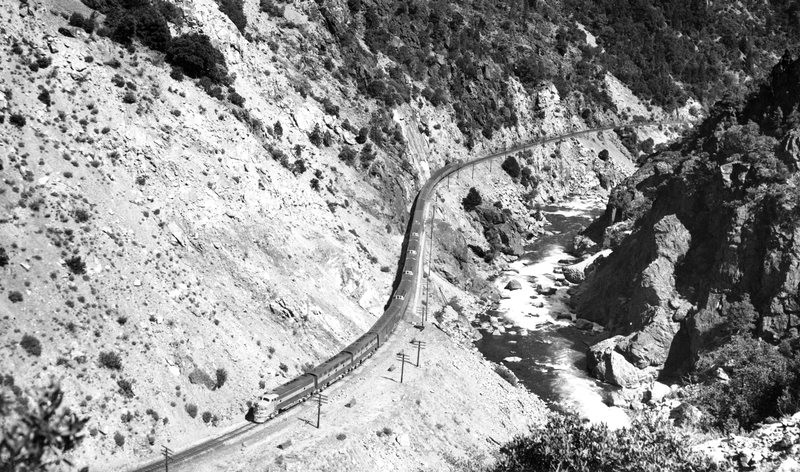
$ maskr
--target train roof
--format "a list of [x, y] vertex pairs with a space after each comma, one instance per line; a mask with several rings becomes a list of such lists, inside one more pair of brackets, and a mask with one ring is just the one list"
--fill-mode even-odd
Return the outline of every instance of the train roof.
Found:
[[312, 376], [304, 374], [299, 376], [280, 386], [273, 389], [271, 393], [282, 395], [292, 391], [304, 388], [310, 384], [314, 384], [314, 380]]

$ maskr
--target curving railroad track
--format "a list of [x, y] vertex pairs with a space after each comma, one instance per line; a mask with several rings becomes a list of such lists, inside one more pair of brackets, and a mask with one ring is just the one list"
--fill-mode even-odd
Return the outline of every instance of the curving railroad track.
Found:
[[[416, 196], [404, 239], [396, 282], [393, 287], [391, 302], [386, 312], [371, 330], [358, 340], [378, 331], [378, 326], [384, 318], [392, 318], [393, 324], [382, 329], [379, 334], [373, 334], [377, 339], [377, 345], [366, 355], [361, 358], [359, 364], [380, 347], [393, 331], [399, 320], [410, 314], [415, 314], [424, 273], [424, 253], [427, 243], [427, 233], [425, 224], [437, 186], [450, 175], [491, 160], [504, 157], [537, 146], [594, 133], [629, 127], [640, 127], [679, 124], [687, 124], [683, 121], [667, 121], [663, 122], [642, 122], [608, 126], [572, 132], [548, 138], [544, 138], [497, 151], [473, 160], [452, 162], [433, 173]], [[286, 421], [274, 420], [266, 424], [258, 424], [250, 422], [242, 422], [232, 426], [223, 434], [203, 441], [173, 454], [170, 459], [170, 465], [174, 467], [186, 466], [203, 455], [222, 446], [243, 438], [257, 431], [280, 430]], [[140, 466], [129, 469], [130, 472], [156, 472], [164, 469], [164, 459], [157, 459]], [[356, 368], [358, 364], [354, 363], [350, 369], [336, 373], [328, 383], [332, 383]], [[357, 341], [343, 351], [316, 368], [319, 369], [346, 351], [353, 362], [353, 355], [347, 350], [360, 341]], [[328, 385], [318, 385], [314, 374], [313, 390], [321, 390]], [[289, 408], [301, 400], [287, 404]], [[297, 382], [302, 376], [289, 382]], [[397, 314], [387, 317], [390, 312]]]

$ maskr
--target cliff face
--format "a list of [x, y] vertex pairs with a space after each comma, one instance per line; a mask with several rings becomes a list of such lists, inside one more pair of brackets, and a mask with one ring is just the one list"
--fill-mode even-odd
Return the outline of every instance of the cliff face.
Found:
[[677, 374], [690, 367], [697, 354], [727, 334], [741, 312], [737, 307], [753, 305], [756, 334], [772, 342], [796, 339], [800, 325], [798, 287], [800, 280], [800, 212], [798, 206], [798, 155], [800, 63], [787, 54], [782, 58], [767, 81], [742, 104], [720, 103], [692, 135], [665, 152], [654, 155], [643, 167], [613, 190], [606, 213], [587, 230], [587, 235], [614, 251], [577, 291], [572, 300], [582, 316], [606, 324], [614, 333], [624, 335], [617, 348], [632, 365], [665, 367], [664, 374]]

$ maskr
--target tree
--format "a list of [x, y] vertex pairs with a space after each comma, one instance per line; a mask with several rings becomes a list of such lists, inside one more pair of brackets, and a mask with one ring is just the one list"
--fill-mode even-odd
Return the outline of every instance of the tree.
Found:
[[[0, 417], [4, 418], [0, 435], [0, 471], [24, 471], [45, 470], [49, 467], [61, 464], [64, 460], [60, 455], [74, 449], [83, 439], [82, 431], [89, 418], [80, 418], [67, 409], [60, 409], [63, 398], [63, 393], [57, 384], [52, 384], [44, 389], [32, 392], [31, 396], [35, 399], [32, 406], [21, 403], [12, 408], [13, 401], [0, 400]], [[13, 398], [9, 392], [1, 392], [0, 398]]]
[[355, 160], [357, 156], [357, 152], [352, 148], [348, 146], [344, 146], [341, 150], [338, 156], [340, 160], [344, 162], [348, 165], [352, 165]]
[[507, 172], [510, 177], [515, 180], [519, 178], [521, 173], [521, 169], [517, 161], [514, 156], [508, 156], [501, 166], [503, 170]]
[[477, 207], [482, 204], [482, 198], [479, 192], [473, 187], [471, 187], [467, 195], [462, 201], [462, 205], [465, 211], [469, 212], [473, 210]]
[[227, 75], [225, 60], [221, 52], [212, 45], [209, 37], [204, 34], [188, 33], [172, 40], [167, 48], [166, 61], [179, 68], [187, 75], [194, 78], [207, 77], [217, 83], [221, 83]]

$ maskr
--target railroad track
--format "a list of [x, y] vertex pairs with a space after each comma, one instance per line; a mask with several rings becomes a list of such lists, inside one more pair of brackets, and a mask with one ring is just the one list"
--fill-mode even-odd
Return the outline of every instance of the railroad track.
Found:
[[[552, 137], [541, 139], [496, 151], [485, 156], [467, 161], [458, 161], [450, 163], [433, 173], [420, 190], [415, 200], [403, 245], [405, 251], [401, 256], [401, 261], [406, 261], [411, 245], [408, 240], [413, 237], [418, 239], [417, 250], [418, 255], [414, 254], [415, 265], [412, 287], [406, 289], [411, 293], [403, 314], [403, 318], [409, 313], [416, 316], [416, 307], [424, 271], [424, 254], [426, 237], [425, 222], [430, 210], [430, 204], [438, 185], [450, 175], [479, 164], [510, 155], [538, 146], [600, 132], [629, 127], [637, 128], [641, 127], [654, 126], [687, 124], [686, 121], [674, 121], [628, 123], [576, 131]], [[245, 422], [232, 426], [230, 430], [218, 436], [207, 439], [183, 450], [174, 453], [169, 460], [171, 466], [178, 468], [201, 458], [201, 456], [235, 440], [240, 440], [256, 432], [278, 427], [275, 420], [262, 424]], [[164, 469], [164, 460], [159, 458], [129, 469], [129, 472], [156, 472]], [[401, 271], [398, 275], [398, 281], [403, 275]]]

